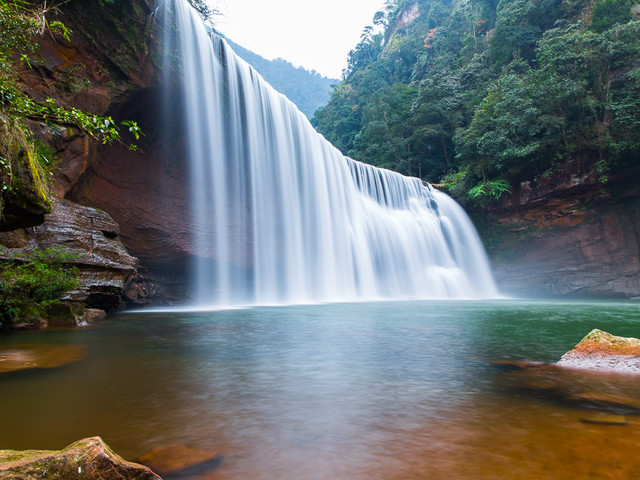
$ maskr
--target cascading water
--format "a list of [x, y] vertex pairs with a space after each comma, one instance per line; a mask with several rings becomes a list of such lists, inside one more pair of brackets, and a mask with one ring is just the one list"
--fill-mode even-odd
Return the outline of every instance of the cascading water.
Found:
[[160, 10], [166, 21], [164, 32], [165, 71], [178, 70], [184, 119], [186, 123], [193, 210], [195, 261], [192, 287], [198, 306], [217, 306], [387, 299], [488, 298], [498, 296], [486, 258], [471, 222], [454, 200], [415, 179], [348, 159], [318, 134], [293, 104], [270, 87], [253, 69], [237, 57], [220, 37], [211, 34], [186, 0], [164, 0]]

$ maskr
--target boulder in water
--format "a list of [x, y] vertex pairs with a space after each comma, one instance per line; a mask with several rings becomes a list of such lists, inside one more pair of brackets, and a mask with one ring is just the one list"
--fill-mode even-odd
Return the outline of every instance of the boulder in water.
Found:
[[152, 470], [145, 466], [126, 461], [110, 449], [100, 437], [92, 437], [77, 442], [60, 451], [29, 450], [25, 451], [0, 450], [0, 478], [7, 478], [25, 480], [39, 480], [45, 478], [51, 480], [162, 480]]
[[29, 369], [33, 369], [54, 368], [63, 366], [67, 364], [83, 360], [86, 356], [86, 345], [12, 345], [0, 348], [0, 374]]
[[582, 423], [586, 423], [600, 425], [627, 425], [628, 421], [624, 415], [619, 415], [603, 413], [595, 413], [581, 418]]
[[562, 356], [557, 365], [564, 367], [617, 372], [640, 373], [640, 339], [629, 337], [621, 337], [613, 335], [598, 329], [594, 329], [577, 344], [573, 349]]
[[160, 474], [166, 480], [174, 478], [190, 478], [206, 474], [218, 468], [222, 461], [222, 456], [215, 452], [206, 451], [195, 449], [179, 444], [173, 444], [155, 448], [136, 459], [137, 462], [148, 466], [156, 472]]

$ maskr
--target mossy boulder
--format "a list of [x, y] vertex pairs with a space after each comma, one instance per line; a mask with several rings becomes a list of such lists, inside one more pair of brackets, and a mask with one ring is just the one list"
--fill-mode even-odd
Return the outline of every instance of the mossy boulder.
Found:
[[110, 449], [99, 436], [81, 440], [59, 451], [28, 450], [26, 451], [0, 450], [0, 478], [22, 480], [40, 480], [45, 478], [49, 480], [162, 480], [152, 470], [145, 466], [126, 461]]
[[46, 310], [48, 327], [69, 327], [84, 326], [106, 318], [106, 313], [104, 310], [87, 308], [86, 304], [79, 302], [59, 302], [48, 305]]
[[594, 329], [588, 334], [570, 351], [563, 355], [557, 365], [565, 367], [635, 373], [640, 374], [640, 339], [629, 337], [616, 336], [598, 329]]

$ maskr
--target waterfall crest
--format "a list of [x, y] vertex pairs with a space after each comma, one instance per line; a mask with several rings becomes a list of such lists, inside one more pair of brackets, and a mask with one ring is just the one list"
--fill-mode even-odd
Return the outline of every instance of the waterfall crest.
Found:
[[187, 0], [164, 0], [158, 12], [164, 17], [164, 67], [179, 72], [181, 114], [186, 122], [192, 203], [194, 267], [192, 289], [197, 305], [217, 307], [252, 304], [273, 304], [398, 299], [490, 298], [498, 296], [486, 257], [474, 229], [464, 212], [452, 199], [415, 179], [346, 158], [317, 132], [293, 104], [267, 84], [248, 64], [237, 57], [220, 37], [210, 34]]

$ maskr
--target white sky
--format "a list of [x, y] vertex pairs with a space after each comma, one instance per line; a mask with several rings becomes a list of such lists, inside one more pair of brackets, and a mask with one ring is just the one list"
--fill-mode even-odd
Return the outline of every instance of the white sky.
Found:
[[365, 26], [371, 25], [375, 12], [383, 8], [385, 0], [210, 0], [210, 4], [222, 12], [224, 16], [215, 16], [214, 22], [217, 29], [236, 43], [268, 59], [283, 58], [296, 65], [332, 78], [340, 78], [342, 71], [347, 65], [347, 55], [356, 45]]

